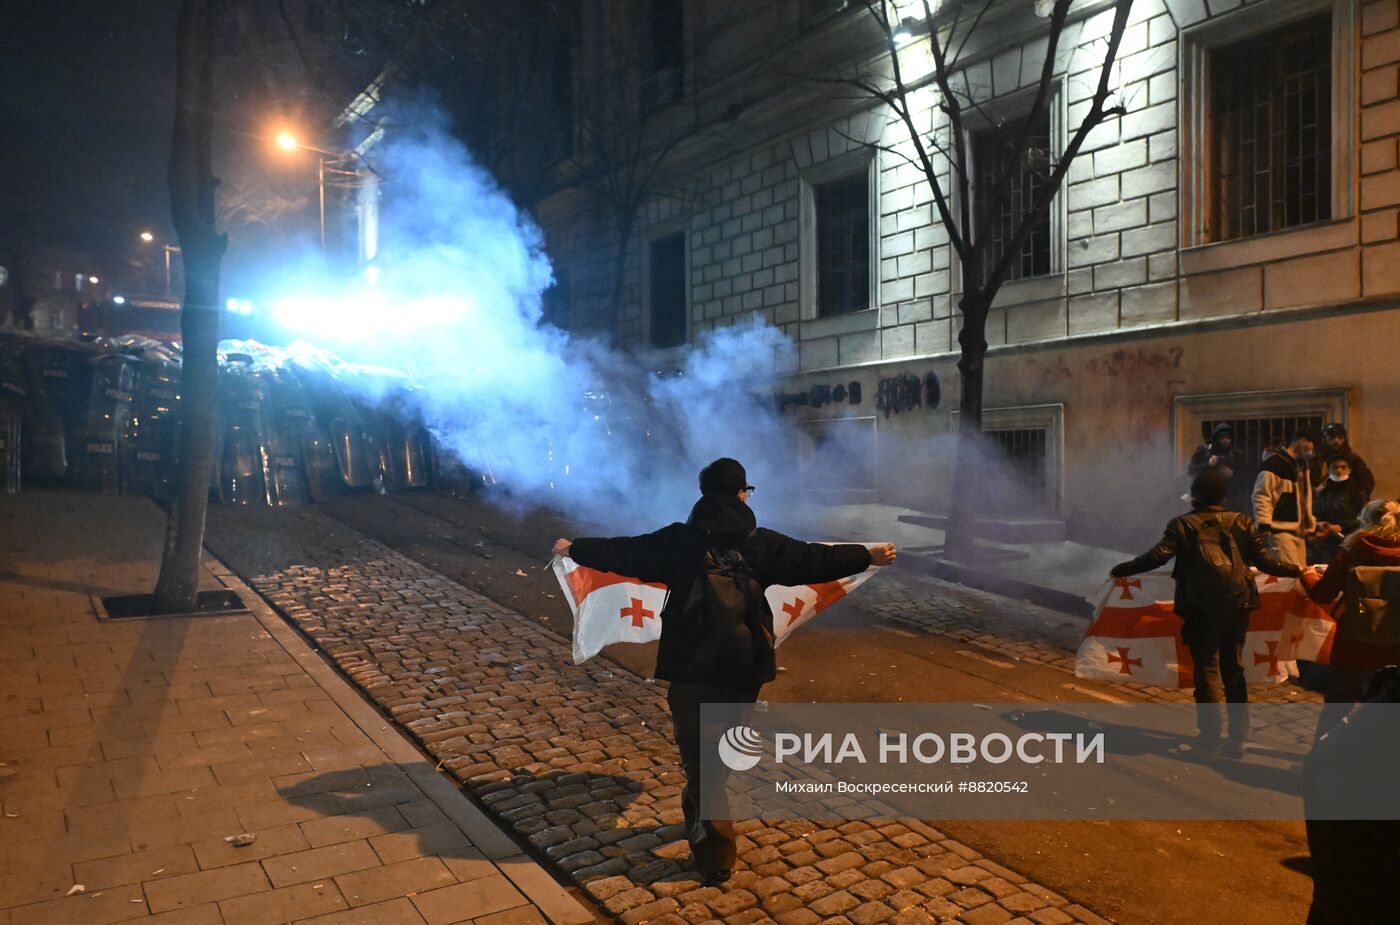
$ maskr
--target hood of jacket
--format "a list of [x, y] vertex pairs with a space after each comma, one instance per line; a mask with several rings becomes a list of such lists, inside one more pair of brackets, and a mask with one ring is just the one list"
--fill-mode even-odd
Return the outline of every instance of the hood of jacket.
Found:
[[1356, 536], [1351, 548], [1358, 564], [1384, 566], [1400, 566], [1400, 537], [1390, 536], [1378, 536], [1362, 533]]
[[736, 544], [749, 536], [757, 527], [756, 516], [750, 507], [736, 496], [702, 496], [692, 508], [687, 523], [703, 532], [710, 541], [723, 541]]
[[1222, 435], [1227, 434], [1230, 436], [1232, 443], [1231, 449], [1233, 449], [1233, 438], [1234, 440], [1233, 427], [1227, 423], [1222, 423], [1216, 425], [1211, 432], [1208, 444], [1213, 447], [1219, 440]]

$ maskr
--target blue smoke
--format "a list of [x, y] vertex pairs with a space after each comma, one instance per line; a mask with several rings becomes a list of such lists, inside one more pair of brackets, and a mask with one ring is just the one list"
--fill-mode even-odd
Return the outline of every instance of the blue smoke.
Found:
[[377, 279], [344, 291], [323, 285], [287, 295], [276, 303], [276, 315], [289, 337], [307, 338], [353, 362], [407, 369], [419, 385], [411, 399], [436, 437], [467, 466], [504, 486], [519, 503], [549, 506], [615, 530], [633, 532], [684, 517], [697, 494], [697, 470], [717, 456], [735, 456], [747, 465], [752, 482], [764, 488], [754, 502], [764, 506], [781, 497], [780, 479], [791, 474], [796, 435], [769, 400], [773, 370], [795, 367], [790, 340], [760, 320], [720, 329], [689, 348], [680, 371], [659, 376], [636, 350], [612, 347], [541, 324], [541, 294], [553, 281], [542, 233], [435, 119], [416, 111], [388, 130], [375, 164], [384, 178]]

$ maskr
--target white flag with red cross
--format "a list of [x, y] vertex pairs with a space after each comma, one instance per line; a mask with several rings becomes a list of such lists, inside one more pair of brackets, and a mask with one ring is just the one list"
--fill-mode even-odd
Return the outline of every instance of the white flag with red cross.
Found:
[[[1076, 656], [1076, 676], [1162, 687], [1192, 687], [1192, 655], [1179, 637], [1183, 620], [1173, 611], [1174, 583], [1167, 574], [1149, 573], [1130, 578], [1111, 579], [1107, 584]], [[1328, 614], [1308, 598], [1300, 582], [1256, 573], [1255, 579], [1260, 595], [1260, 607], [1252, 612], [1242, 658], [1249, 683], [1277, 683], [1296, 673], [1292, 660], [1304, 658], [1325, 663], [1330, 657], [1331, 636], [1335, 625]]]
[[[553, 569], [573, 614], [573, 656], [575, 663], [584, 662], [612, 643], [623, 642], [644, 643], [659, 639], [661, 633], [660, 616], [670, 590], [666, 586], [581, 566], [568, 557], [555, 557]], [[831, 582], [797, 586], [771, 586], [764, 592], [774, 617], [775, 645], [780, 645], [793, 630], [806, 623], [874, 575], [879, 568], [871, 566], [863, 572]], [[866, 543], [868, 547], [880, 544]]]

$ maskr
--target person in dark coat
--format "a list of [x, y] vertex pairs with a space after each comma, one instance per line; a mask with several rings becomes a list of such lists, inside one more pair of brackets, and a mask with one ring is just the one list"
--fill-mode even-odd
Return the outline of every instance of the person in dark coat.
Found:
[[1400, 904], [1400, 790], [1395, 783], [1400, 760], [1400, 678], [1400, 668], [1390, 664], [1371, 675], [1358, 705], [1321, 737], [1303, 764], [1305, 826], [1312, 864], [1313, 896], [1306, 925], [1349, 925], [1395, 921]]
[[1349, 459], [1339, 455], [1327, 464], [1327, 477], [1315, 494], [1313, 504], [1315, 518], [1318, 523], [1318, 536], [1311, 544], [1309, 561], [1329, 563], [1340, 549], [1343, 538], [1359, 529], [1361, 512], [1367, 501], [1364, 491], [1353, 476]]
[[1250, 486], [1243, 478], [1234, 439], [1233, 426], [1227, 422], [1221, 422], [1213, 427], [1209, 440], [1195, 449], [1187, 465], [1187, 477], [1192, 480], [1203, 471], [1211, 469], [1221, 473], [1230, 484], [1224, 504], [1225, 510], [1248, 511]]
[[[802, 542], [759, 526], [747, 502], [752, 491], [742, 464], [732, 458], [720, 458], [700, 471], [700, 497], [685, 523], [674, 523], [648, 534], [630, 537], [559, 539], [553, 554], [572, 557], [580, 565], [666, 585], [670, 592], [661, 614], [661, 633], [654, 676], [670, 682], [668, 700], [685, 780], [681, 803], [694, 866], [708, 885], [726, 882], [737, 858], [732, 820], [700, 818], [701, 704], [750, 704], [756, 702], [761, 686], [776, 677], [773, 616], [762, 591], [771, 585], [800, 585], [834, 581], [895, 560], [894, 546], [885, 543], [872, 549], [856, 544], [827, 545]], [[744, 604], [740, 615], [709, 613], [710, 599], [701, 593], [702, 606], [695, 606], [713, 561], [742, 562]], [[723, 789], [723, 780], [707, 781], [709, 798]]]
[[1208, 441], [1197, 448], [1188, 463], [1187, 472], [1188, 477], [1193, 479], [1206, 469], [1215, 469], [1228, 479], [1232, 478], [1235, 467], [1234, 430], [1231, 424], [1222, 422], [1214, 427]]
[[1354, 483], [1354, 487], [1363, 495], [1363, 504], [1372, 498], [1375, 487], [1375, 477], [1364, 459], [1351, 448], [1346, 427], [1342, 423], [1334, 422], [1326, 425], [1322, 431], [1323, 440], [1318, 455], [1318, 470], [1313, 484], [1320, 484], [1325, 467], [1334, 460], [1340, 458], [1346, 459], [1351, 469], [1351, 479]]
[[[1119, 578], [1150, 571], [1174, 559], [1175, 612], [1183, 619], [1182, 640], [1191, 653], [1199, 732], [1195, 753], [1207, 761], [1221, 755], [1221, 702], [1227, 703], [1229, 737], [1223, 754], [1231, 758], [1243, 758], [1249, 723], [1248, 692], [1242, 657], [1251, 612], [1259, 607], [1258, 589], [1246, 566], [1253, 564], [1266, 574], [1298, 578], [1303, 571], [1272, 556], [1247, 515], [1225, 511], [1221, 505], [1229, 486], [1224, 474], [1207, 468], [1194, 479], [1191, 487], [1192, 511], [1169, 522], [1159, 543], [1148, 552], [1113, 567], [1110, 574]], [[1227, 586], [1219, 575], [1209, 574], [1201, 552], [1203, 535], [1219, 536], [1219, 548], [1233, 559], [1239, 557], [1238, 573]]]

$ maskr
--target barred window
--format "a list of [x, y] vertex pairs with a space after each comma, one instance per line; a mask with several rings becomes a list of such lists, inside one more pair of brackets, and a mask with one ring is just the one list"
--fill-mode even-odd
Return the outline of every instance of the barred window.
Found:
[[650, 273], [650, 314], [651, 318], [650, 339], [654, 347], [671, 347], [685, 343], [687, 322], [686, 313], [685, 232], [679, 232], [653, 240], [649, 247]]
[[817, 303], [820, 316], [839, 315], [870, 308], [870, 198], [868, 173], [863, 171], [814, 187], [817, 249]]
[[1211, 51], [1209, 60], [1212, 137], [1210, 239], [1227, 240], [1328, 220], [1332, 214], [1332, 151], [1331, 74], [1332, 20], [1330, 12]]
[[643, 112], [650, 112], [663, 108], [681, 97], [684, 89], [685, 29], [684, 7], [681, 0], [647, 0], [648, 17], [645, 34], [644, 69], [640, 91]]
[[[1048, 433], [1045, 427], [985, 431], [985, 437], [997, 451], [1013, 482], [1010, 486], [1003, 485], [1001, 490], [990, 492], [987, 499], [990, 509], [1002, 514], [1018, 514], [1024, 517], [1028, 511], [1047, 511], [1051, 506], [1051, 493], [1048, 478]], [[1020, 491], [1007, 491], [1008, 486]]]
[[[975, 197], [992, 197], [1001, 179], [1010, 171], [1006, 195], [994, 204], [987, 226], [980, 231], [984, 246], [981, 273], [982, 281], [986, 280], [1003, 257], [1020, 224], [1031, 211], [1050, 173], [1050, 116], [1047, 110], [1032, 130], [1024, 156], [1016, 163], [1016, 147], [1024, 129], [1025, 119], [978, 132], [973, 137], [973, 168]], [[1051, 272], [1051, 221], [1043, 215], [1037, 225], [1023, 240], [1016, 258], [1011, 261], [1007, 279], [1019, 279], [1045, 275]], [[982, 216], [985, 200], [975, 200], [976, 214]]]

